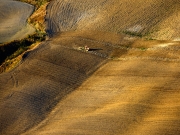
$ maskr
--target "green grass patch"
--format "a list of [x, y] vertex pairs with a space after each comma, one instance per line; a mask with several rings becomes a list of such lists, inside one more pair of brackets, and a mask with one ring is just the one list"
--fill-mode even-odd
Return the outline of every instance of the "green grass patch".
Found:
[[123, 33], [129, 35], [139, 37], [143, 38], [142, 37], [144, 36], [140, 33], [133, 32], [129, 31], [123, 31]]
[[156, 40], [154, 38], [150, 37], [146, 37], [145, 40]]
[[148, 49], [145, 47], [139, 47], [137, 48], [143, 51], [146, 51]]

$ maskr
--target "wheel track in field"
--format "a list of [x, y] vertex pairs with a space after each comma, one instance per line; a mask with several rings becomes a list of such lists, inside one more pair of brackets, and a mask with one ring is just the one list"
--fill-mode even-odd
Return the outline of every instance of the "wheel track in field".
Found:
[[[9, 73], [4, 73], [0, 75], [0, 108], [0, 122], [0, 134], [24, 134], [28, 135], [51, 134], [95, 134], [100, 135], [119, 134], [130, 135], [145, 134], [155, 135], [158, 134], [180, 134], [179, 125], [180, 125], [179, 110], [180, 103], [179, 86], [179, 42], [175, 45], [166, 46], [161, 44], [157, 40], [157, 44], [152, 41], [152, 45], [146, 46], [146, 41], [142, 43], [138, 37], [130, 41], [125, 39], [128, 34], [121, 36], [123, 30], [130, 30], [139, 28], [139, 16], [148, 14], [141, 19], [143, 27], [146, 22], [149, 27], [143, 29], [141, 33], [149, 31], [154, 24], [160, 24], [161, 20], [171, 16], [172, 11], [167, 10], [167, 16], [158, 17], [162, 11], [158, 12], [158, 9], [174, 7], [174, 11], [177, 11], [179, 4], [177, 0], [166, 0], [165, 3], [160, 3], [164, 1], [151, 0], [146, 2], [134, 0], [130, 3], [125, 0], [120, 1], [112, 0], [89, 1], [85, 0], [54, 0], [48, 6], [46, 20], [48, 34], [51, 38], [43, 43], [37, 48], [24, 55], [21, 63], [13, 70]], [[85, 52], [76, 49], [85, 45], [95, 49], [99, 48], [104, 50]], [[74, 32], [66, 34], [69, 36], [63, 36], [63, 32], [72, 31]], [[90, 30], [90, 34], [82, 31], [83, 29]], [[118, 18], [125, 18], [121, 22]], [[128, 14], [131, 18], [126, 18]], [[75, 33], [80, 30], [79, 34]], [[126, 8], [130, 10], [126, 12]], [[133, 15], [137, 15], [133, 19]], [[114, 6], [115, 11], [112, 10]], [[18, 86], [16, 83], [18, 79]], [[157, 11], [158, 13], [154, 16]], [[148, 9], [150, 10], [150, 15]]]

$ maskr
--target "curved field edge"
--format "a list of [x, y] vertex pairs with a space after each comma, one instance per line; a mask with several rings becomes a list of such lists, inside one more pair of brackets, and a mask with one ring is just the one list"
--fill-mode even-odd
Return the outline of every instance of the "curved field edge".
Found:
[[1, 0], [0, 5], [0, 43], [4, 43], [13, 41], [14, 40], [19, 40], [24, 38], [29, 35], [34, 33], [35, 31], [35, 29], [31, 26], [27, 24], [27, 18], [33, 13], [34, 9], [35, 8], [31, 5], [26, 3], [10, 0]]
[[9, 71], [15, 67], [21, 60], [22, 56], [27, 50], [31, 49], [35, 46], [36, 46], [46, 39], [46, 35], [44, 22], [44, 18], [46, 14], [46, 7], [48, 3], [50, 0], [31, 1], [27, 0], [20, 0], [18, 1], [25, 2], [34, 6], [35, 6], [35, 10], [33, 14], [28, 18], [27, 22], [36, 29], [35, 33], [32, 35], [30, 35], [23, 39], [19, 40], [15, 40], [11, 42], [2, 44], [0, 44], [0, 51], [1, 55], [0, 62], [0, 73]]
[[[179, 102], [179, 64], [180, 60], [179, 53], [179, 45], [175, 43], [158, 42], [153, 40], [149, 45], [144, 47], [144, 42], [134, 42], [134, 44], [122, 44], [123, 39], [127, 38], [131, 41], [131, 37], [120, 37], [110, 34], [90, 32], [86, 33], [80, 32], [79, 34], [69, 33], [66, 35], [47, 41], [30, 53], [27, 53], [26, 58], [16, 69], [11, 72], [0, 75], [0, 89], [3, 90], [1, 98], [3, 102], [1, 105], [2, 112], [1, 118], [4, 123], [0, 123], [5, 134], [20, 134], [35, 126], [35, 131], [28, 133], [29, 135], [36, 134], [98, 134], [124, 134], [128, 133], [137, 135], [138, 134], [179, 134]], [[86, 44], [91, 49], [100, 49], [96, 51], [84, 52], [75, 49]], [[111, 59], [116, 58], [116, 61], [110, 61], [101, 57], [111, 52], [113, 47], [116, 50], [110, 55]], [[43, 124], [36, 129], [36, 125], [45, 120]], [[102, 62], [107, 62], [104, 66]]]

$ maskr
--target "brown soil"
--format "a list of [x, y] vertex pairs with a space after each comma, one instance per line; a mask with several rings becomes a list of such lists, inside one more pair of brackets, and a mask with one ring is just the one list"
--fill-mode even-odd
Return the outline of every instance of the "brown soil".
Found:
[[[169, 134], [176, 135], [180, 134], [180, 97], [179, 90], [180, 72], [179, 68], [180, 64], [180, 41], [174, 40], [179, 38], [175, 27], [178, 28], [180, 24], [175, 23], [179, 18], [175, 17], [169, 25], [165, 23], [175, 14], [179, 12], [179, 8], [180, 4], [178, 0], [171, 0], [159, 1], [151, 0], [147, 2], [134, 0], [130, 2], [126, 0], [101, 0], [97, 1], [81, 0], [68, 0], [64, 1], [58, 0], [54, 0], [47, 6], [46, 28], [50, 38], [40, 45], [35, 49], [24, 54], [21, 63], [14, 70], [0, 75], [0, 111], [0, 130], [0, 134], [5, 134], [44, 135], [48, 134], [52, 135], [59, 134], [72, 135], [76, 134], [105, 135], [115, 134], [120, 135], [160, 135]], [[158, 27], [161, 34], [167, 26], [171, 31], [162, 36], [158, 35], [153, 36], [156, 32], [151, 32]], [[83, 51], [78, 48], [88, 46], [92, 51]], [[148, 40], [152, 37], [166, 40]], [[138, 30], [142, 27], [144, 28], [138, 32], [133, 30]], [[166, 15], [162, 13], [166, 10]], [[151, 33], [147, 36], [145, 33]]]

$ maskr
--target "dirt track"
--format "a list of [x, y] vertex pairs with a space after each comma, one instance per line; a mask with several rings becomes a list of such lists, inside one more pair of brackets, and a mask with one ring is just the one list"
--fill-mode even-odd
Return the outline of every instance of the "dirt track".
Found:
[[21, 39], [25, 37], [30, 34], [31, 34], [35, 31], [34, 28], [33, 28], [27, 24], [27, 19], [32, 13], [34, 8], [31, 5], [24, 3], [11, 0], [1, 0], [0, 3], [0, 43], [7, 42], [17, 39]]
[[[180, 92], [179, 94], [180, 87], [179, 83], [180, 79], [180, 41], [174, 41], [143, 40], [138, 37], [116, 32], [123, 30], [136, 22], [139, 17], [135, 17], [128, 21], [125, 14], [129, 5], [133, 5], [131, 12], [132, 16], [136, 13], [140, 17], [140, 10], [134, 11], [133, 8], [142, 5], [143, 1], [134, 2], [130, 3], [124, 0], [120, 2], [107, 0], [90, 2], [82, 0], [72, 1], [74, 0], [60, 1], [55, 0], [50, 3], [47, 10], [47, 30], [51, 38], [43, 43], [36, 49], [25, 54], [21, 63], [12, 71], [8, 73], [4, 73], [0, 75], [0, 111], [0, 130], [0, 134], [5, 134], [46, 135], [63, 134], [68, 135], [73, 134], [108, 135], [112, 134], [135, 135], [160, 135], [169, 134], [176, 135], [180, 134]], [[152, 0], [143, 4], [146, 7], [151, 7], [148, 12], [152, 12], [151, 8], [158, 9], [164, 5], [164, 8], [173, 8], [175, 12], [179, 6], [179, 0], [167, 1], [163, 3], [157, 1], [154, 6]], [[117, 8], [109, 15], [110, 19], [115, 13], [125, 19], [128, 23], [123, 23], [118, 19], [107, 21], [108, 17], [103, 17], [107, 9], [111, 9], [116, 5], [120, 6], [127, 5], [123, 8]], [[99, 13], [96, 17], [101, 19], [101, 21], [95, 21], [85, 17], [78, 21], [79, 16], [88, 12]], [[155, 22], [159, 19], [159, 25], [173, 13], [168, 10], [166, 18], [156, 18], [150, 23], [158, 24]], [[95, 51], [81, 52], [78, 48], [86, 45]], [[145, 32], [153, 28], [147, 23], [142, 32]], [[175, 33], [170, 33], [170, 39], [179, 38]], [[63, 14], [63, 18], [56, 19], [58, 13]], [[165, 35], [156, 38], [167, 38], [167, 35]], [[89, 25], [82, 21], [88, 20]], [[120, 26], [121, 22], [125, 27]], [[141, 24], [145, 23], [142, 19]], [[80, 6], [85, 8], [79, 9]], [[149, 10], [146, 8], [145, 13]], [[117, 29], [113, 28], [117, 25]]]

